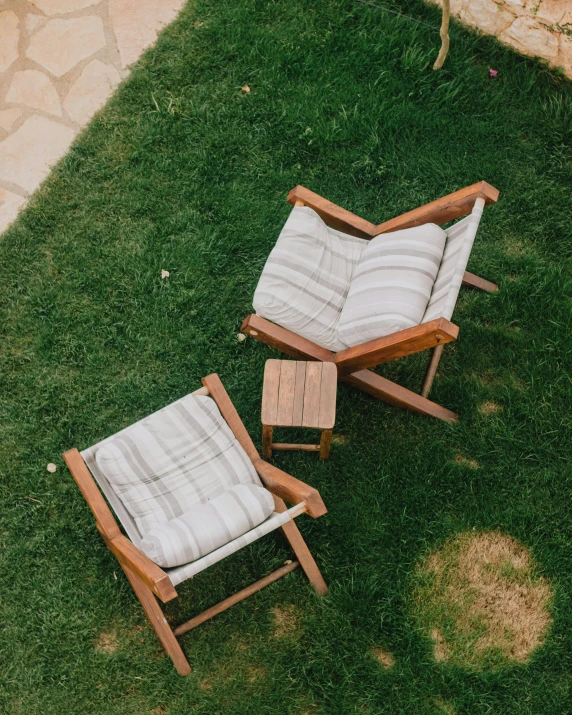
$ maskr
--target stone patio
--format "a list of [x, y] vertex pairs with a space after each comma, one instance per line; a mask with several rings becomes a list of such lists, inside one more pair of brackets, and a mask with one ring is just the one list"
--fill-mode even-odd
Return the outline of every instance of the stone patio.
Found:
[[160, 29], [174, 19], [185, 0], [0, 0], [0, 232], [4, 231], [48, 173], [50, 168], [67, 150], [78, 132], [105, 102], [145, 48], [153, 44]]

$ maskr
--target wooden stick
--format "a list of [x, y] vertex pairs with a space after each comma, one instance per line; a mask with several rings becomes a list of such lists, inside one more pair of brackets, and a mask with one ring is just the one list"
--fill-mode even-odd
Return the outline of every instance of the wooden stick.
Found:
[[270, 574], [222, 601], [174, 629], [175, 636], [180, 636], [196, 627], [269, 585], [273, 583], [294, 570], [300, 565], [298, 561], [294, 561], [281, 567]]
[[332, 362], [334, 358], [334, 353], [314, 343], [255, 314], [251, 314], [242, 322], [241, 332], [251, 336], [297, 359], [327, 362]]
[[303, 204], [313, 209], [329, 225], [348, 234], [369, 239], [372, 234], [373, 224], [354, 214], [340, 207], [317, 194], [302, 186], [297, 186], [291, 190], [287, 198], [288, 203], [295, 206], [297, 201], [302, 201]]
[[318, 490], [302, 482], [291, 475], [279, 469], [273, 465], [258, 458], [253, 464], [267, 490], [279, 498], [293, 504], [298, 504], [303, 501], [306, 505], [307, 513], [313, 518], [317, 518], [325, 514], [327, 510]]
[[450, 0], [443, 0], [442, 21], [440, 31], [441, 42], [442, 42], [439, 54], [433, 66], [434, 71], [442, 68], [448, 52], [450, 43], [448, 32], [450, 20]]
[[444, 347], [444, 345], [437, 345], [434, 349], [425, 379], [420, 393], [422, 397], [427, 398], [431, 388], [438, 366]]

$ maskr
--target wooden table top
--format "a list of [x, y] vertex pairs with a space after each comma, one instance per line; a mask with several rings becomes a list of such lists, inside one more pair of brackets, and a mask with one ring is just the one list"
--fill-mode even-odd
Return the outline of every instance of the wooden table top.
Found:
[[337, 369], [334, 363], [309, 361], [279, 360], [273, 359], [266, 362], [264, 375], [261, 420], [264, 426], [286, 426], [331, 429], [335, 423], [337, 380]]

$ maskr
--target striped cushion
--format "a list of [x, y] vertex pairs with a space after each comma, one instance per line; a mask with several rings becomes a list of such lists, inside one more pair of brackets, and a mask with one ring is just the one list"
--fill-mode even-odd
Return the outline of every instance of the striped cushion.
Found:
[[327, 226], [315, 211], [307, 207], [294, 207], [267, 261], [254, 295], [253, 304], [257, 314], [329, 350], [337, 351], [347, 347], [338, 337], [337, 332], [340, 314], [345, 302], [354, 270], [362, 251], [368, 242], [335, 230]]
[[422, 322], [427, 322], [434, 319], [443, 317], [450, 321], [452, 316], [476, 234], [483, 213], [484, 199], [477, 199], [471, 214], [453, 225], [446, 230], [447, 239], [442, 262], [433, 289], [429, 303]]
[[149, 529], [141, 543], [141, 550], [158, 565], [165, 567], [173, 567], [195, 561], [255, 528], [271, 515], [274, 509], [273, 496], [265, 488], [252, 484], [239, 484], [218, 495], [207, 503], [196, 505], [179, 517]]
[[203, 504], [235, 486], [242, 484], [261, 484], [254, 467], [223, 418], [216, 404], [210, 397], [189, 395], [142, 421], [135, 424], [106, 441], [97, 451], [95, 459], [98, 467], [135, 521], [141, 534], [145, 535], [153, 527], [182, 516], [196, 505]]
[[426, 224], [417, 227], [380, 235], [372, 239], [363, 252], [353, 277], [347, 300], [342, 311], [338, 331], [338, 338], [350, 347], [420, 324], [425, 312], [444, 251], [446, 232], [434, 224]]

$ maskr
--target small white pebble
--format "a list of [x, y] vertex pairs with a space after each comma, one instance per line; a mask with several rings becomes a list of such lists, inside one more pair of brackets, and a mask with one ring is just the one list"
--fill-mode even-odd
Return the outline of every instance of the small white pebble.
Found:
[[169, 271], [162, 269], [161, 272], [161, 278], [163, 279], [168, 278], [170, 274]]
[[239, 342], [243, 342], [246, 340], [247, 336], [243, 333], [238, 333], [237, 335], [237, 339]]
[[47, 471], [51, 473], [52, 473], [56, 472], [57, 468], [55, 464], [53, 463], [49, 463], [47, 466]]

